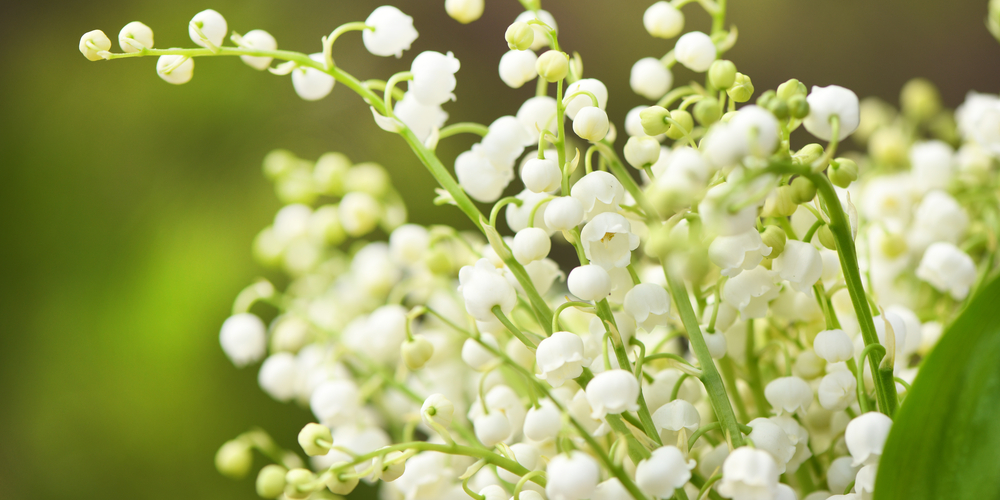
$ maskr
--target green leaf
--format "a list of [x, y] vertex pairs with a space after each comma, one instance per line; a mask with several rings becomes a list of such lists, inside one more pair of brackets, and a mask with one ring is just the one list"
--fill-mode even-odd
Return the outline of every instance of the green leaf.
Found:
[[875, 490], [875, 500], [971, 499], [979, 500], [1000, 499], [1000, 279], [994, 279], [982, 289], [948, 329], [926, 360], [897, 414], [880, 461]]

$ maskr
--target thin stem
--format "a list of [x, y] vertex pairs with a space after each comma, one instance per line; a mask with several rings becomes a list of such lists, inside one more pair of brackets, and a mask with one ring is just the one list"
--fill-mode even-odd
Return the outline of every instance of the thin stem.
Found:
[[501, 309], [499, 305], [495, 305], [491, 310], [493, 313], [506, 328], [520, 341], [527, 347], [533, 350], [538, 346], [527, 338], [506, 316]]
[[567, 307], [589, 308], [590, 310], [593, 306], [589, 303], [577, 301], [570, 301], [559, 305], [555, 310], [553, 314], [552, 325], [552, 331], [560, 331], [559, 316]]
[[334, 43], [341, 35], [350, 31], [359, 31], [367, 29], [374, 30], [374, 28], [366, 25], [362, 22], [354, 22], [350, 23], [347, 23], [338, 27], [328, 36], [323, 38], [322, 42], [323, 46], [324, 61], [327, 69], [331, 69], [335, 66], [332, 57], [332, 47]]
[[439, 135], [439, 139], [443, 139], [455, 135], [463, 133], [468, 133], [477, 135], [483, 137], [487, 134], [489, 130], [487, 126], [478, 123], [470, 122], [460, 122], [452, 124], [440, 129]]
[[746, 344], [746, 363], [748, 375], [748, 383], [751, 388], [757, 408], [757, 412], [760, 416], [765, 417], [769, 414], [770, 406], [764, 394], [760, 371], [758, 363], [758, 354], [755, 348], [755, 333], [752, 319], [747, 321]]

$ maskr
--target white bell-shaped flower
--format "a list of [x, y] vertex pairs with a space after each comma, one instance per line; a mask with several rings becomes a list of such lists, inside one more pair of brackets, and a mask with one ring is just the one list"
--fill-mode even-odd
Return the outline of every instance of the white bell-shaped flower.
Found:
[[492, 322], [496, 321], [492, 308], [498, 305], [505, 315], [510, 314], [517, 302], [516, 292], [503, 276], [490, 261], [484, 258], [479, 260], [474, 266], [464, 266], [459, 273], [459, 291], [463, 296], [467, 310], [477, 321]]
[[829, 489], [835, 492], [844, 492], [853, 480], [855, 482], [856, 473], [860, 470], [860, 466], [856, 466], [852, 464], [852, 458], [848, 456], [843, 456], [833, 460], [827, 470], [826, 476]]
[[781, 279], [787, 280], [796, 291], [809, 294], [812, 287], [819, 279], [823, 272], [823, 261], [819, 252], [812, 244], [796, 240], [787, 240], [783, 252], [772, 262], [772, 270], [778, 273]]
[[[542, 22], [549, 27], [558, 32], [558, 28], [554, 17], [548, 11], [542, 10], [536, 11], [527, 11], [523, 12], [516, 17], [515, 22], [522, 22], [526, 23], [534, 19]], [[542, 26], [531, 24], [530, 26], [534, 33], [533, 41], [530, 50], [537, 51], [542, 48], [548, 46], [550, 42], [548, 31]]]
[[532, 143], [531, 135], [519, 121], [513, 116], [502, 116], [490, 124], [487, 134], [483, 138], [480, 144], [484, 153], [498, 169], [513, 169], [514, 161], [524, 152], [524, 147]]
[[639, 237], [631, 231], [631, 225], [625, 217], [619, 214], [610, 212], [605, 212], [596, 215], [586, 224], [581, 232], [581, 241], [586, 257], [594, 264], [609, 270], [628, 266], [631, 260], [631, 251], [636, 249], [639, 244]]
[[[256, 29], [244, 34], [241, 41], [241, 47], [253, 49], [271, 51], [277, 50], [277, 42], [271, 34], [264, 30]], [[272, 62], [273, 58], [262, 56], [247, 56], [245, 55], [240, 57], [244, 63], [253, 68], [262, 71], [267, 69]]]
[[[549, 258], [545, 258], [528, 263], [524, 267], [528, 275], [539, 294], [544, 295], [550, 290], [555, 281], [565, 279], [565, 275], [557, 263]], [[518, 282], [515, 287], [519, 292], [523, 291]], [[508, 274], [508, 280], [514, 276]]]
[[821, 331], [817, 334], [813, 342], [813, 347], [817, 355], [825, 360], [829, 363], [834, 363], [846, 361], [854, 356], [854, 346], [849, 336], [842, 330], [838, 329]]
[[286, 352], [279, 352], [267, 357], [262, 364], [258, 373], [258, 383], [265, 392], [277, 401], [286, 402], [295, 397], [300, 375], [296, 359], [293, 354]]
[[851, 405], [856, 399], [857, 382], [854, 374], [846, 370], [829, 373], [822, 378], [817, 390], [817, 395], [820, 405], [825, 409], [832, 411], [842, 411]]
[[349, 235], [357, 237], [364, 235], [374, 230], [381, 216], [382, 211], [379, 202], [372, 196], [364, 192], [355, 191], [346, 194], [341, 200], [338, 210], [338, 215], [342, 226]]
[[590, 500], [632, 500], [634, 498], [622, 484], [618, 478], [613, 477], [598, 484]]
[[633, 108], [626, 113], [625, 124], [625, 130], [627, 135], [631, 137], [643, 137], [648, 136], [643, 129], [641, 122], [641, 113], [650, 106], [641, 105]]
[[125, 25], [119, 33], [119, 44], [122, 50], [127, 53], [139, 52], [144, 48], [148, 49], [153, 48], [154, 40], [152, 29], [143, 23], [137, 21], [133, 21]]
[[624, 201], [625, 193], [624, 188], [619, 180], [612, 174], [602, 171], [594, 171], [578, 180], [571, 190], [571, 196], [579, 201], [583, 207], [585, 220], [589, 220], [598, 214], [606, 212], [617, 212], [620, 208], [620, 204]]
[[543, 441], [547, 439], [554, 439], [558, 434], [562, 426], [561, 415], [559, 410], [551, 400], [547, 399], [542, 399], [539, 403], [539, 407], [534, 407], [528, 410], [524, 421], [523, 430], [524, 435], [530, 439], [536, 441]]
[[534, 193], [526, 189], [516, 195], [516, 198], [522, 200], [522, 205], [511, 204], [505, 205], [505, 219], [509, 228], [513, 231], [519, 231], [529, 226], [529, 219], [534, 213], [534, 219], [531, 221], [533, 226], [541, 228], [547, 231], [552, 231], [545, 222], [545, 217], [551, 196], [544, 193]]
[[925, 252], [916, 271], [916, 276], [922, 280], [927, 282], [940, 292], [950, 294], [955, 300], [962, 300], [967, 296], [971, 287], [976, 281], [976, 270], [974, 261], [964, 252], [953, 244], [946, 242], [937, 242], [930, 245]]
[[661, 144], [654, 138], [646, 136], [636, 136], [628, 139], [624, 148], [624, 154], [627, 162], [635, 168], [641, 170], [647, 166], [651, 166], [657, 163], [661, 155]]
[[766, 418], [757, 418], [746, 424], [753, 429], [747, 437], [753, 441], [756, 448], [766, 451], [773, 458], [778, 474], [783, 474], [786, 469], [786, 465], [794, 455], [795, 449], [788, 436], [780, 426]]
[[810, 133], [820, 139], [828, 141], [832, 139], [833, 132], [830, 120], [831, 116], [837, 116], [839, 121], [839, 140], [843, 140], [857, 129], [860, 119], [859, 101], [857, 95], [851, 90], [835, 85], [824, 87], [814, 86], [807, 99], [810, 109], [809, 115], [804, 118], [802, 123]]
[[765, 397], [779, 416], [784, 412], [793, 413], [807, 410], [812, 403], [813, 393], [807, 382], [799, 377], [792, 376], [777, 378], [768, 383], [765, 389]]
[[524, 266], [534, 261], [543, 259], [548, 255], [551, 248], [551, 241], [548, 234], [543, 229], [532, 227], [523, 229], [515, 234], [514, 240], [511, 246], [512, 252], [516, 260]]
[[722, 496], [736, 500], [764, 500], [774, 498], [777, 488], [779, 474], [777, 466], [771, 454], [765, 451], [748, 447], [741, 447], [736, 449], [725, 459], [722, 469], [722, 478], [718, 486], [718, 491]]
[[917, 190], [923, 192], [932, 189], [945, 189], [955, 174], [955, 169], [954, 151], [951, 146], [940, 140], [916, 142], [911, 148], [909, 157], [913, 176]]
[[580, 200], [571, 196], [562, 196], [554, 199], [548, 203], [545, 213], [545, 225], [554, 230], [570, 230], [576, 227], [583, 221], [584, 215], [584, 209]]
[[488, 413], [480, 415], [473, 420], [473, 424], [476, 436], [484, 445], [490, 448], [507, 439], [510, 435], [512, 430], [510, 422], [505, 414], [501, 411], [494, 409]]
[[413, 75], [413, 80], [409, 82], [408, 89], [423, 104], [429, 106], [440, 105], [450, 100], [455, 100], [454, 91], [457, 81], [454, 75], [460, 68], [460, 61], [450, 52], [444, 54], [433, 51], [424, 51], [417, 55], [412, 62], [410, 71]]
[[965, 234], [969, 224], [969, 217], [964, 208], [949, 194], [940, 190], [934, 190], [927, 193], [915, 211], [913, 220], [914, 227], [907, 239], [910, 247], [924, 250], [930, 243], [941, 241], [957, 244]]
[[656, 100], [662, 97], [670, 88], [673, 82], [672, 72], [663, 65], [659, 59], [651, 57], [647, 57], [639, 60], [632, 66], [630, 74], [630, 85], [632, 90], [637, 94], [651, 100]]
[[521, 170], [521, 178], [526, 188], [535, 193], [543, 193], [552, 192], [560, 188], [562, 179], [562, 173], [559, 168], [558, 163], [555, 159], [541, 158], [531, 158], [524, 165]]
[[475, 200], [486, 203], [495, 202], [501, 195], [513, 176], [513, 171], [498, 170], [481, 149], [474, 148], [459, 155], [455, 161], [455, 173], [461, 187]]
[[732, 186], [727, 183], [722, 183], [708, 190], [704, 198], [698, 205], [698, 211], [706, 228], [713, 233], [722, 236], [730, 236], [742, 233], [756, 226], [757, 206], [753, 205], [748, 206], [734, 213], [730, 211], [726, 202]]
[[507, 500], [507, 493], [501, 485], [491, 484], [479, 490], [479, 494], [483, 500]]
[[566, 380], [575, 378], [580, 376], [584, 366], [589, 364], [591, 360], [584, 355], [584, 341], [577, 335], [569, 332], [561, 331], [556, 332], [541, 341], [536, 350], [536, 363], [541, 372], [539, 378], [545, 380], [554, 387], [560, 387]]
[[666, 1], [658, 1], [648, 7], [643, 16], [643, 24], [646, 30], [651, 36], [659, 38], [667, 39], [675, 37], [682, 31], [684, 24], [684, 16], [681, 11]]
[[220, 343], [225, 353], [236, 366], [240, 367], [257, 362], [263, 358], [266, 352], [266, 327], [259, 317], [250, 313], [241, 313], [228, 317], [223, 324], [220, 333]]
[[780, 288], [774, 282], [773, 272], [761, 266], [745, 271], [725, 282], [722, 292], [722, 297], [724, 301], [738, 311], [742, 320], [753, 318], [762, 318], [766, 315], [768, 302], [780, 295]]
[[760, 158], [765, 158], [771, 155], [777, 147], [779, 139], [779, 124], [773, 113], [755, 105], [750, 105], [742, 107], [729, 122], [730, 127], [738, 140], [742, 155], [749, 155]]
[[871, 500], [873, 495], [878, 466], [877, 464], [863, 466], [858, 472], [855, 479], [854, 492], [860, 496], [862, 500]]
[[787, 485], [782, 483], [778, 483], [775, 492], [774, 500], [799, 500], [797, 494], [793, 488]]
[[389, 237], [389, 247], [394, 259], [403, 264], [413, 265], [421, 261], [429, 249], [431, 237], [429, 231], [422, 226], [415, 224], [405, 224], [393, 230]]
[[[298, 67], [292, 71], [291, 78], [295, 92], [303, 99], [309, 101], [315, 101], [326, 97], [332, 90], [336, 81], [334, 77], [318, 69], [310, 67]], [[324, 57], [322, 53], [315, 53], [308, 56], [314, 61], [322, 63], [324, 61]]]
[[431, 421], [446, 428], [451, 424], [454, 414], [454, 404], [442, 394], [432, 394], [426, 398], [421, 407], [421, 417], [426, 423]]
[[364, 325], [364, 334], [347, 342], [354, 350], [366, 355], [374, 361], [394, 365], [400, 356], [401, 347], [407, 338], [406, 332], [407, 312], [405, 308], [396, 304], [388, 304], [378, 308], [371, 313]]
[[393, 55], [399, 58], [404, 50], [408, 50], [414, 40], [418, 37], [418, 33], [413, 26], [413, 19], [395, 7], [386, 5], [376, 8], [365, 21], [365, 25], [373, 29], [365, 29], [362, 33], [363, 42], [367, 50], [374, 55], [383, 57]]
[[637, 402], [640, 390], [638, 382], [633, 374], [627, 370], [617, 369], [611, 369], [598, 374], [587, 384], [586, 395], [592, 409], [591, 417], [595, 419], [602, 419], [608, 414], [619, 414], [625, 411], [635, 411], [639, 408]]
[[844, 437], [848, 450], [853, 458], [853, 466], [876, 464], [882, 455], [884, 444], [892, 425], [892, 419], [884, 414], [877, 412], [869, 412], [858, 416], [850, 421], [846, 428]]
[[759, 232], [754, 227], [733, 236], [717, 236], [709, 246], [708, 254], [711, 261], [722, 269], [721, 275], [732, 277], [737, 275], [744, 270], [752, 269], [758, 266], [765, 256], [770, 255], [772, 249], [763, 243]]
[[575, 120], [578, 113], [584, 108], [593, 106], [593, 101], [590, 96], [585, 94], [577, 95], [571, 98], [575, 93], [582, 91], [587, 91], [594, 95], [598, 102], [598, 107], [602, 110], [606, 108], [608, 97], [608, 92], [606, 87], [601, 81], [591, 78], [585, 78], [568, 85], [564, 94], [563, 103], [565, 107], [565, 113], [571, 120]]
[[[228, 32], [227, 23], [223, 16], [215, 10], [207, 9], [196, 14], [191, 20], [189, 24], [189, 36], [194, 43], [202, 47], [209, 47], [209, 44], [219, 48], [223, 43]], [[195, 26], [201, 31], [201, 35], [196, 31]]]
[[430, 136], [433, 130], [442, 127], [447, 120], [448, 114], [438, 105], [426, 105], [420, 102], [412, 92], [406, 92], [401, 100], [397, 101], [394, 106], [394, 115], [416, 135], [419, 140], [424, 141]]
[[559, 454], [551, 459], [546, 468], [546, 494], [550, 500], [579, 500], [591, 498], [600, 477], [600, 469], [595, 459], [583, 452], [574, 450], [567, 454]]
[[354, 419], [360, 408], [361, 402], [359, 389], [355, 383], [349, 380], [329, 380], [316, 387], [310, 399], [310, 408], [320, 422], [330, 427], [335, 427]]
[[186, 56], [174, 55], [165, 55], [159, 57], [157, 61], [156, 68], [157, 74], [166, 82], [177, 85], [187, 83], [193, 77], [194, 59]]
[[670, 310], [670, 298], [665, 289], [661, 286], [654, 283], [639, 283], [626, 293], [623, 303], [623, 308], [635, 321], [637, 326], [650, 333], [656, 325], [666, 325]]
[[604, 139], [607, 135], [610, 129], [610, 123], [606, 112], [602, 109], [592, 106], [586, 106], [577, 113], [573, 123], [573, 131], [580, 137], [591, 142], [598, 142]]
[[667, 445], [653, 450], [649, 458], [641, 460], [636, 467], [636, 485], [645, 493], [652, 497], [663, 498], [672, 497], [676, 488], [682, 488], [691, 478], [691, 471], [697, 463], [693, 460], [686, 461], [683, 453], [676, 446]]
[[[519, 443], [509, 446], [513, 454], [516, 462], [530, 471], [535, 469], [539, 459], [540, 455], [538, 448], [526, 443]], [[498, 466], [497, 471], [498, 476], [503, 480], [515, 484], [518, 482], [521, 476], [512, 473]], [[505, 495], [504, 500], [507, 500]]]
[[[466, 339], [462, 347], [461, 356], [462, 360], [474, 370], [481, 371], [490, 367], [498, 357], [474, 339]], [[480, 341], [484, 344], [488, 345], [495, 349], [499, 350], [498, 342], [492, 334], [483, 332], [480, 336]]]
[[528, 99], [522, 104], [515, 116], [519, 123], [531, 134], [533, 143], [538, 140], [539, 132], [547, 130], [555, 134], [557, 125], [556, 114], [557, 103], [555, 99], [549, 96], [537, 96]]
[[710, 36], [702, 32], [694, 31], [685, 34], [680, 37], [676, 43], [674, 50], [674, 54], [677, 61], [695, 72], [706, 72], [717, 57], [717, 49]]
[[567, 283], [570, 293], [583, 300], [593, 301], [597, 302], [607, 297], [611, 292], [611, 278], [606, 269], [600, 266], [591, 264], [575, 267], [570, 273], [567, 279]]
[[532, 80], [538, 76], [536, 69], [537, 56], [530, 50], [518, 51], [520, 50], [510, 50], [501, 57], [498, 69], [501, 80], [508, 86], [512, 88], [520, 88], [526, 83]]
[[788, 437], [790, 442], [795, 446], [795, 452], [792, 457], [786, 465], [786, 474], [795, 473], [802, 464], [813, 455], [808, 443], [810, 435], [806, 428], [799, 424], [796, 419], [788, 415], [780, 416], [771, 417], [768, 419], [780, 427]]
[[445, 10], [450, 17], [463, 24], [467, 24], [477, 20], [482, 16], [485, 7], [484, 0], [445, 0]]
[[104, 58], [98, 52], [111, 50], [112, 42], [102, 30], [94, 30], [86, 33], [80, 38], [79, 48], [80, 52], [90, 61], [97, 61]]
[[[917, 351], [923, 341], [923, 336], [922, 332], [923, 326], [918, 317], [913, 311], [905, 307], [898, 305], [894, 305], [886, 308], [886, 314], [888, 319], [895, 315], [903, 324], [903, 330], [905, 330], [905, 339], [901, 339], [898, 335], [896, 337], [897, 347], [901, 352], [898, 358], [910, 356]], [[894, 333], [897, 328], [894, 325]]]
[[685, 429], [689, 437], [702, 425], [700, 415], [694, 405], [682, 399], [676, 399], [663, 405], [652, 414], [652, 420], [655, 428], [664, 443], [677, 443], [677, 436], [681, 429]]

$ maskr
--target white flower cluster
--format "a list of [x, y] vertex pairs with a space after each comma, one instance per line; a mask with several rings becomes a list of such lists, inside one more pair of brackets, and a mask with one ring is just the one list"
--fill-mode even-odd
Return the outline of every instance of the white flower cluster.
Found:
[[[131, 22], [119, 37], [124, 54], [112, 54], [110, 41], [99, 30], [84, 34], [79, 50], [90, 60], [158, 54], [157, 72], [173, 84], [190, 80], [194, 57], [216, 53], [242, 56], [251, 67], [291, 73], [295, 91], [308, 100], [323, 98], [339, 81], [364, 97], [380, 127], [403, 138], [441, 185], [437, 203], [458, 206], [476, 229], [406, 224], [406, 210], [385, 169], [331, 152], [311, 163], [279, 149], [265, 157], [264, 168], [284, 206], [253, 243], [259, 262], [283, 270], [291, 279], [283, 292], [262, 280], [241, 291], [220, 333], [220, 345], [236, 366], [259, 365], [258, 383], [275, 400], [307, 406], [316, 418], [297, 436], [310, 466], [259, 431], [248, 432], [220, 447], [215, 463], [224, 474], [238, 478], [250, 472], [253, 448], [276, 462], [258, 471], [257, 492], [265, 498], [323, 498], [350, 493], [359, 482], [384, 482], [380, 498], [414, 500], [447, 498], [555, 500], [685, 498], [779, 499], [870, 498], [893, 414], [942, 329], [997, 263], [1000, 97], [973, 93], [954, 114], [942, 108], [934, 86], [917, 79], [903, 89], [900, 111], [836, 85], [811, 87], [792, 79], [750, 102], [754, 84], [730, 61], [719, 58], [736, 40], [725, 24], [725, 3], [698, 1], [714, 20], [711, 33], [685, 30], [684, 2], [657, 1], [641, 19], [650, 36], [677, 40], [669, 54], [639, 59], [628, 78], [634, 92], [656, 103], [631, 110], [625, 119], [622, 162], [616, 149], [617, 130], [608, 120], [609, 89], [599, 80], [584, 77], [582, 59], [559, 48], [557, 22], [535, 1], [523, 0], [526, 9], [503, 34], [509, 50], [498, 62], [500, 80], [515, 89], [536, 80], [536, 95], [487, 126], [469, 122], [448, 125], [442, 105], [456, 99], [458, 61], [451, 52], [425, 51], [414, 58], [409, 71], [362, 84], [333, 63], [329, 47], [344, 31], [361, 30], [364, 46], [374, 55], [399, 57], [417, 37], [411, 18], [392, 6], [378, 7], [366, 21], [338, 27], [313, 55], [277, 51], [274, 39], [259, 29], [232, 38], [237, 47], [223, 47], [226, 21], [211, 9], [195, 16], [188, 29], [197, 49], [154, 49], [151, 29]], [[438, 142], [459, 133], [475, 133], [481, 140], [454, 159], [454, 175], [434, 152]], [[445, 11], [462, 24], [479, 19], [482, 0], [448, 0]], [[705, 84], [673, 87], [672, 69], [678, 63], [705, 76]], [[822, 142], [793, 147], [790, 136], [800, 126]], [[559, 244], [576, 253], [567, 269], [549, 255]], [[869, 152], [836, 155], [850, 139]], [[516, 176], [524, 184], [519, 193], [507, 189]], [[487, 216], [474, 201], [493, 204]]]

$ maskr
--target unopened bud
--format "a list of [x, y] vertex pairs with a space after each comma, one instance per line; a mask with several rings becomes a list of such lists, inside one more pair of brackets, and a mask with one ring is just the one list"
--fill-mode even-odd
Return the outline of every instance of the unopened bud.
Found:
[[284, 492], [286, 497], [297, 500], [308, 498], [311, 495], [312, 491], [305, 487], [315, 480], [315, 475], [312, 471], [302, 468], [296, 468], [288, 471], [285, 476], [285, 488]]
[[215, 463], [216, 467], [221, 474], [234, 479], [239, 479], [245, 477], [251, 468], [252, 462], [252, 453], [249, 444], [242, 440], [236, 439], [227, 442], [222, 445], [217, 452], [215, 458]]
[[97, 61], [103, 59], [98, 52], [111, 50], [112, 42], [102, 30], [94, 30], [84, 34], [80, 39], [79, 48], [80, 52], [90, 61]]
[[783, 120], [789, 117], [790, 112], [787, 102], [781, 98], [775, 97], [771, 101], [766, 108], [780, 120]]
[[256, 480], [256, 490], [258, 495], [263, 498], [268, 499], [278, 498], [284, 491], [286, 483], [285, 478], [287, 471], [284, 467], [274, 464], [270, 464], [261, 469]]
[[757, 98], [756, 103], [759, 107], [766, 108], [770, 105], [773, 100], [777, 99], [776, 91], [771, 90], [766, 90]]
[[900, 99], [901, 108], [904, 115], [919, 122], [925, 121], [933, 117], [940, 111], [941, 105], [940, 95], [936, 87], [929, 81], [923, 78], [916, 78], [907, 82], [902, 89]]
[[403, 457], [403, 452], [397, 451], [388, 453], [385, 457], [385, 462], [394, 462], [389, 464], [383, 465], [382, 475], [381, 477], [383, 481], [390, 482], [394, 481], [400, 477], [405, 471], [405, 460], [399, 458]]
[[651, 106], [640, 112], [641, 125], [645, 133], [650, 136], [656, 136], [665, 133], [670, 126], [666, 121], [666, 118], [671, 116], [670, 112], [661, 106]]
[[789, 113], [793, 118], [802, 119], [809, 115], [810, 108], [806, 96], [797, 94], [788, 99], [787, 102]]
[[904, 254], [908, 248], [905, 238], [899, 235], [887, 234], [881, 243], [881, 253], [888, 258], [894, 258]]
[[824, 147], [814, 142], [803, 147], [792, 155], [791, 159], [793, 164], [804, 165], [810, 165], [821, 157], [824, 152]]
[[[341, 196], [345, 193], [344, 184], [344, 179], [352, 164], [350, 160], [344, 155], [340, 153], [326, 153], [319, 158], [316, 163], [313, 171], [313, 175], [317, 190], [324, 194], [335, 196]], [[271, 152], [268, 156], [275, 154], [275, 152]]]
[[543, 79], [549, 82], [556, 82], [561, 80], [567, 76], [569, 65], [569, 59], [566, 53], [555, 50], [549, 50], [538, 57], [536, 64], [536, 71]]
[[655, 163], [659, 159], [661, 148], [659, 141], [652, 137], [646, 136], [642, 137], [636, 136], [628, 139], [624, 147], [624, 154], [627, 162], [635, 168], [640, 170]]
[[418, 370], [422, 368], [433, 355], [434, 351], [433, 343], [421, 336], [415, 336], [412, 340], [402, 343], [401, 350], [402, 357], [407, 367], [411, 370]]
[[717, 89], [728, 89], [733, 85], [736, 79], [737, 69], [734, 63], [728, 60], [716, 60], [711, 65], [708, 72], [709, 80], [712, 86]]
[[817, 230], [816, 234], [821, 244], [825, 247], [831, 250], [836, 250], [836, 244], [835, 239], [831, 230], [828, 224], [824, 224]]
[[[326, 481], [327, 488], [333, 493], [337, 495], [346, 495], [350, 493], [355, 489], [359, 482], [359, 478], [353, 478], [341, 480], [339, 476], [345, 472], [339, 472], [341, 473], [332, 474]], [[331, 468], [345, 465], [348, 462], [339, 462], [332, 465]], [[353, 468], [349, 467], [343, 470], [353, 472]]]
[[771, 251], [767, 259], [773, 259], [780, 255], [783, 251], [787, 238], [786, 234], [783, 230], [776, 226], [767, 226], [761, 234], [761, 237], [763, 244], [771, 248]]
[[828, 175], [832, 183], [837, 187], [846, 188], [858, 178], [858, 167], [855, 161], [845, 158], [837, 158], [831, 162], [830, 168], [828, 170]]
[[510, 25], [505, 32], [505, 38], [511, 50], [526, 50], [530, 48], [534, 40], [534, 30], [527, 23], [518, 21]]
[[793, 203], [800, 204], [810, 202], [815, 196], [817, 191], [815, 186], [809, 179], [800, 176], [795, 178], [790, 184], [792, 199]]
[[326, 426], [316, 423], [308, 423], [303, 428], [298, 435], [298, 442], [308, 456], [317, 456], [326, 455], [330, 450], [329, 445], [317, 443], [322, 440], [326, 443], [332, 443], [332, 437], [331, 430]]
[[741, 103], [749, 100], [754, 92], [754, 88], [749, 77], [741, 73], [737, 73], [734, 83], [727, 91], [727, 95], [735, 102]]
[[806, 96], [808, 92], [806, 86], [796, 79], [791, 79], [778, 86], [777, 91], [777, 96], [786, 101], [797, 95]]
[[671, 123], [666, 132], [668, 138], [676, 140], [681, 138], [690, 133], [694, 125], [693, 119], [690, 113], [685, 110], [674, 110], [670, 112], [670, 117], [676, 123]]
[[477, 20], [482, 16], [484, 9], [484, 0], [445, 0], [445, 9], [448, 15], [457, 21], [463, 24], [467, 24]]
[[711, 125], [720, 119], [722, 115], [722, 107], [719, 101], [713, 97], [707, 97], [695, 103], [694, 110], [694, 116], [700, 125], [707, 127]]
[[765, 201], [762, 211], [762, 215], [766, 217], [784, 217], [792, 215], [796, 211], [797, 205], [793, 200], [791, 186], [784, 185], [777, 188]]

